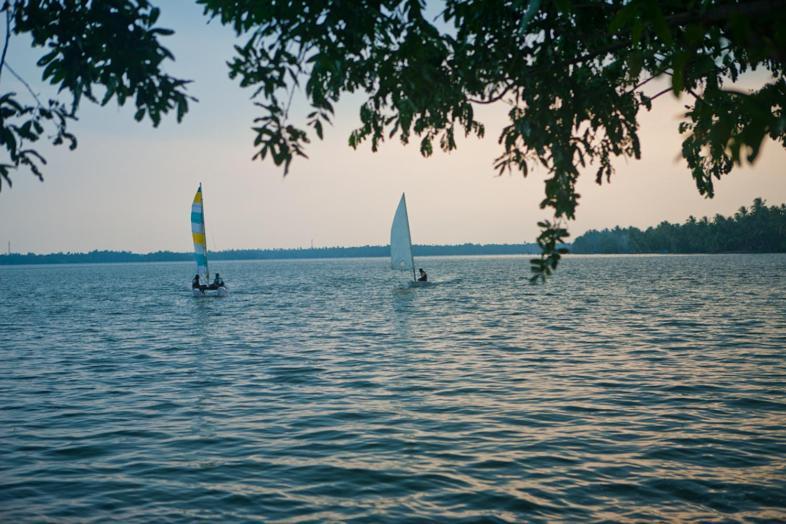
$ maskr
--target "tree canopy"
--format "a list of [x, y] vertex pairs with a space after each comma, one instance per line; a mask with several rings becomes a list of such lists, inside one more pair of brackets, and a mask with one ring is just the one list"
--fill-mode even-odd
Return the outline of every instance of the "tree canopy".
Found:
[[[583, 170], [591, 169], [598, 184], [610, 181], [616, 156], [640, 158], [638, 116], [668, 92], [689, 97], [685, 113], [676, 130], [684, 136], [681, 153], [701, 195], [714, 195], [714, 182], [744, 162], [755, 162], [765, 137], [786, 145], [786, 85], [783, 74], [786, 59], [786, 0], [619, 0], [597, 1], [541, 0], [447, 0], [429, 5], [419, 0], [319, 1], [197, 0], [207, 15], [234, 29], [240, 41], [229, 64], [229, 75], [253, 91], [259, 115], [254, 122], [255, 160], [269, 157], [287, 173], [294, 158], [305, 157], [309, 140], [322, 137], [333, 116], [333, 105], [346, 93], [363, 93], [367, 97], [359, 109], [361, 124], [348, 138], [354, 148], [368, 141], [375, 152], [385, 140], [416, 141], [423, 156], [457, 148], [456, 134], [484, 136], [485, 127], [474, 117], [477, 104], [508, 104], [508, 122], [498, 138], [501, 153], [493, 162], [499, 173], [516, 172], [525, 176], [537, 165], [547, 173], [542, 208], [550, 211], [538, 240], [544, 253], [532, 261], [533, 279], [543, 278], [557, 267], [567, 233], [564, 221], [574, 219], [579, 200], [575, 185]], [[169, 31], [155, 27], [159, 11], [146, 0], [67, 1], [63, 0], [6, 0], [3, 5], [10, 33], [31, 33], [35, 45], [48, 49], [40, 61], [44, 79], [72, 95], [70, 106], [57, 101], [23, 106], [8, 92], [0, 97], [0, 138], [11, 160], [0, 167], [0, 175], [9, 183], [9, 171], [25, 164], [40, 176], [38, 152], [20, 145], [42, 137], [42, 120], [55, 125], [54, 143], [76, 140], [65, 130], [82, 97], [100, 103], [134, 101], [138, 120], [147, 115], [155, 125], [171, 109], [181, 118], [189, 107], [185, 81], [167, 76], [161, 65], [172, 56], [157, 40]], [[305, 121], [293, 122], [288, 113], [294, 92], [302, 88], [312, 109]], [[766, 71], [769, 78], [755, 90], [742, 90], [736, 84], [741, 75], [755, 69]], [[668, 77], [670, 87], [653, 93], [653, 78]], [[437, 5], [437, 17], [424, 14]]]

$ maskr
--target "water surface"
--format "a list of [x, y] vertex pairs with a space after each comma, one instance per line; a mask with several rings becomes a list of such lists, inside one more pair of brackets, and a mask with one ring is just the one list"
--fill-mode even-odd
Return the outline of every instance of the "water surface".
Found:
[[233, 290], [228, 298], [194, 299], [189, 290], [192, 266], [186, 263], [0, 267], [0, 521], [312, 521], [567, 521], [586, 520], [785, 521], [786, 513], [786, 255], [719, 256], [573, 257], [547, 286], [531, 286], [525, 257], [435, 258], [418, 260], [435, 282], [426, 288], [407, 288], [407, 275], [390, 272], [382, 259], [301, 261], [218, 262], [214, 265]]

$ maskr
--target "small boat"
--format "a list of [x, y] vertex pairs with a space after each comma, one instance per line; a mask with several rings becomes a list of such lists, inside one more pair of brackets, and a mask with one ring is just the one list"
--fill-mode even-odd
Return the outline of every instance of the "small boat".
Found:
[[194, 295], [198, 297], [209, 296], [227, 296], [229, 291], [227, 287], [220, 278], [217, 272], [215, 276], [215, 282], [210, 283], [210, 276], [208, 268], [208, 256], [206, 240], [202, 185], [200, 184], [193, 201], [191, 209], [191, 219], [192, 233], [197, 269], [197, 274], [192, 282], [192, 291]]
[[403, 192], [395, 214], [391, 228], [390, 246], [391, 264], [391, 269], [402, 271], [412, 271], [414, 285], [424, 285], [428, 282], [418, 280], [415, 269], [409, 223], [405, 195]]

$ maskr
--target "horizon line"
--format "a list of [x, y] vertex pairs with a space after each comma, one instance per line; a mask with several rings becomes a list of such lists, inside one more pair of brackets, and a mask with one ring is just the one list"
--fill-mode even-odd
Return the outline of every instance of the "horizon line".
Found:
[[[32, 251], [22, 252], [0, 252], [0, 257], [15, 256], [27, 256], [31, 255], [38, 256], [63, 255], [86, 255], [96, 253], [105, 253], [128, 254], [138, 256], [145, 256], [158, 254], [193, 255], [193, 251], [156, 250], [143, 252], [139, 252], [123, 249], [94, 248], [87, 251], [61, 251], [39, 252]], [[294, 251], [313, 251], [333, 249], [338, 250], [363, 249], [389, 249], [390, 243], [384, 244], [369, 244], [346, 246], [339, 245], [329, 246], [268, 247], [264, 248], [257, 247], [247, 248], [233, 248], [213, 250], [207, 250], [213, 254], [239, 252], [271, 252]], [[528, 247], [537, 246], [536, 242], [504, 243], [487, 243], [466, 242], [453, 244], [412, 244], [413, 248], [457, 248], [470, 246], [482, 248], [499, 247]]]

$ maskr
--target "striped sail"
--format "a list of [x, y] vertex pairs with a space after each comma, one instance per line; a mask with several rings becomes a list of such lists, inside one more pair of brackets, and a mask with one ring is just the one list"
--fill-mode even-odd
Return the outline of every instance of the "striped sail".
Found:
[[207, 250], [205, 230], [205, 224], [203, 208], [203, 199], [201, 183], [193, 200], [191, 211], [191, 223], [196, 265], [197, 265], [197, 272], [203, 280], [203, 284], [207, 284], [209, 280], [207, 257]]

